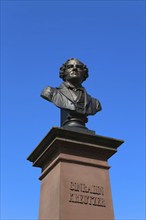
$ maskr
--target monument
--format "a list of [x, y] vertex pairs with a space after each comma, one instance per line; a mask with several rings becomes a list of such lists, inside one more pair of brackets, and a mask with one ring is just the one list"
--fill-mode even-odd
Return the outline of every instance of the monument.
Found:
[[41, 168], [42, 172], [39, 178], [41, 181], [40, 201], [39, 214], [39, 220], [99, 220], [104, 219], [114, 220], [114, 215], [110, 185], [110, 184], [108, 159], [117, 152], [117, 148], [124, 142], [122, 140], [96, 135], [95, 132], [87, 128], [86, 125], [89, 115], [94, 115], [102, 109], [99, 100], [90, 96], [82, 85], [83, 81], [87, 80], [88, 74], [88, 69], [85, 64], [75, 58], [71, 58], [62, 65], [60, 69], [60, 76], [63, 80], [63, 82], [59, 87], [53, 88], [49, 86], [44, 89], [41, 94], [41, 97], [51, 102], [61, 109], [61, 127], [53, 127], [30, 155], [28, 158], [29, 161], [33, 162], [33, 166]]

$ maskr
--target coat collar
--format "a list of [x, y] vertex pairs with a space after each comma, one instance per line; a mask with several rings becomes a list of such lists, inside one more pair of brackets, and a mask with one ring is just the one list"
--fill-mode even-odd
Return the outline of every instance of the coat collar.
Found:
[[85, 88], [81, 86], [83, 85], [78, 85], [80, 86], [76, 87], [67, 81], [66, 81], [62, 83], [64, 85], [68, 88], [75, 90], [83, 90]]
[[[70, 88], [69, 83], [67, 87], [66, 83], [63, 83], [58, 87], [57, 88], [59, 91], [61, 93], [68, 99], [73, 102], [71, 92], [70, 94], [69, 88], [69, 86]], [[84, 87], [79, 87], [84, 91], [85, 99], [85, 107], [91, 100], [91, 96], [87, 94], [87, 93]]]

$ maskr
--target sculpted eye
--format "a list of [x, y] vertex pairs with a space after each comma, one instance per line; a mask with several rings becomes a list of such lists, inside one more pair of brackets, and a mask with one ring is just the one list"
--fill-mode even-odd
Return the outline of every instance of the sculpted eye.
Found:
[[79, 69], [83, 69], [83, 66], [81, 65], [77, 65], [75, 66]]
[[67, 65], [66, 68], [68, 69], [73, 68], [73, 65]]

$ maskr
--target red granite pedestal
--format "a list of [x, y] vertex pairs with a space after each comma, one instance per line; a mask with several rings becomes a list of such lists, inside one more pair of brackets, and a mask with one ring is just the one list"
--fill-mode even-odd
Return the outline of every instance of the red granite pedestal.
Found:
[[113, 220], [114, 216], [111, 191], [110, 186], [108, 159], [117, 152], [117, 149], [124, 141], [102, 136], [79, 132], [54, 127], [50, 131], [28, 158], [29, 161], [33, 162], [33, 166], [40, 167], [43, 169], [40, 177], [41, 183], [40, 201], [39, 216], [39, 220], [109, 220]]

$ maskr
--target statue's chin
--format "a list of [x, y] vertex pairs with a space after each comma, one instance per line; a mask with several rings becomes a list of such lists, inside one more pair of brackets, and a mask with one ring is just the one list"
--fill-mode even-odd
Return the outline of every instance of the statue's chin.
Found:
[[81, 79], [78, 77], [73, 77], [68, 80], [69, 82], [70, 83], [76, 86], [77, 85], [81, 84]]

